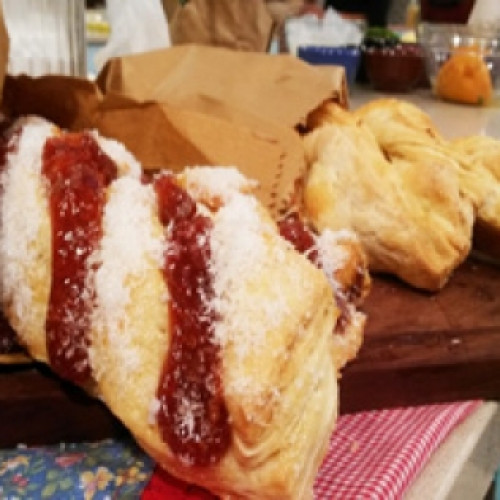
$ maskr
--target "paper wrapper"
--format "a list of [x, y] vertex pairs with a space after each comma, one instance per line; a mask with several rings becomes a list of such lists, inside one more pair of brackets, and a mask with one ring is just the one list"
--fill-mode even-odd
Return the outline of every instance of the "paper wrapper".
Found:
[[189, 44], [166, 49], [112, 60], [107, 63], [96, 83], [68, 77], [50, 76], [34, 79], [26, 77], [8, 77], [5, 84], [4, 106], [7, 113], [17, 116], [31, 113], [41, 115], [68, 129], [98, 128], [102, 134], [120, 140], [134, 153], [147, 169], [167, 168], [177, 171], [187, 166], [206, 165], [235, 166], [249, 177], [258, 180], [260, 187], [257, 194], [275, 215], [285, 210], [292, 199], [296, 182], [305, 170], [304, 152], [298, 129], [304, 123], [309, 112], [326, 100], [332, 99], [347, 106], [347, 91], [343, 69], [338, 67], [318, 68], [307, 64], [290, 55], [273, 55], [236, 51], [228, 49]]

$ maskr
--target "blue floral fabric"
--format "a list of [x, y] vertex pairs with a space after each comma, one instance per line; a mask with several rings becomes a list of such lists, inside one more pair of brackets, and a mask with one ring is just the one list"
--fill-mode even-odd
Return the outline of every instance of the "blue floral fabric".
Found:
[[58, 446], [38, 448], [19, 447], [15, 449], [0, 451], [0, 500], [34, 499], [80, 500], [138, 499], [151, 477], [154, 467], [153, 461], [132, 442], [107, 440], [102, 442], [78, 444], [62, 444]]

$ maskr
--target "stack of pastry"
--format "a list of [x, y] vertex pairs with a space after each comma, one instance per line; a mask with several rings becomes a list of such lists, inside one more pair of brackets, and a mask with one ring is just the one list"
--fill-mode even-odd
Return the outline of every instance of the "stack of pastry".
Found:
[[337, 418], [337, 381], [341, 367], [358, 352], [366, 316], [357, 309], [370, 284], [363, 252], [352, 231], [312, 231], [293, 213], [277, 224], [252, 194], [253, 183], [231, 168], [189, 168], [179, 175], [164, 172], [149, 179], [142, 178], [140, 164], [119, 144], [93, 132], [66, 133], [43, 120], [29, 117], [14, 124], [7, 133], [2, 178], [0, 253], [2, 265], [2, 298], [4, 313], [29, 353], [37, 360], [49, 364], [55, 372], [101, 398], [151, 456], [176, 477], [201, 485], [223, 498], [296, 499], [313, 498], [312, 486]]
[[449, 142], [440, 135], [427, 114], [410, 103], [395, 99], [377, 99], [350, 113], [333, 104], [326, 104], [311, 114], [309, 120], [310, 133], [305, 136], [305, 146], [311, 167], [306, 179], [303, 194], [304, 212], [318, 229], [337, 228], [346, 224], [358, 234], [368, 255], [371, 271], [394, 274], [411, 285], [426, 290], [437, 291], [446, 284], [453, 272], [471, 252], [473, 231], [478, 235], [478, 228], [489, 229], [500, 239], [500, 176], [493, 158], [498, 158], [500, 146], [494, 139], [477, 137]]

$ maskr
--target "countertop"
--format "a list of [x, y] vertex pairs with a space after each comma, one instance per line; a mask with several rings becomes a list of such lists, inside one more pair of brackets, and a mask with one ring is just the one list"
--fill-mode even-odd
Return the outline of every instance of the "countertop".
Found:
[[491, 484], [492, 478], [500, 462], [500, 408], [497, 402], [487, 402], [481, 406], [463, 422], [453, 430], [451, 434], [434, 453], [425, 467], [407, 491], [403, 500], [419, 500], [423, 499], [442, 500], [479, 500], [484, 498]]
[[383, 97], [393, 97], [407, 100], [417, 105], [429, 115], [443, 135], [451, 139], [472, 134], [487, 135], [500, 139], [500, 103], [496, 103], [490, 106], [479, 107], [446, 102], [435, 97], [430, 89], [420, 89], [406, 94], [387, 94], [374, 91], [367, 87], [361, 86], [355, 86], [350, 89], [350, 107], [354, 109], [373, 99]]

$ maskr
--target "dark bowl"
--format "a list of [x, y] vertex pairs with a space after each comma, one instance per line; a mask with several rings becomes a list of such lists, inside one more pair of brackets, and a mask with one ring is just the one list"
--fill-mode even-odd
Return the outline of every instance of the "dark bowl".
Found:
[[350, 85], [354, 83], [359, 66], [361, 57], [361, 51], [359, 46], [299, 46], [297, 52], [299, 58], [311, 64], [322, 65], [332, 65], [343, 66], [345, 70], [347, 80]]
[[419, 44], [413, 43], [401, 43], [393, 46], [383, 47], [369, 47], [364, 50], [363, 57], [363, 61], [368, 80], [374, 89], [381, 91], [399, 93], [411, 91], [424, 81], [425, 77], [425, 59], [423, 49]]

